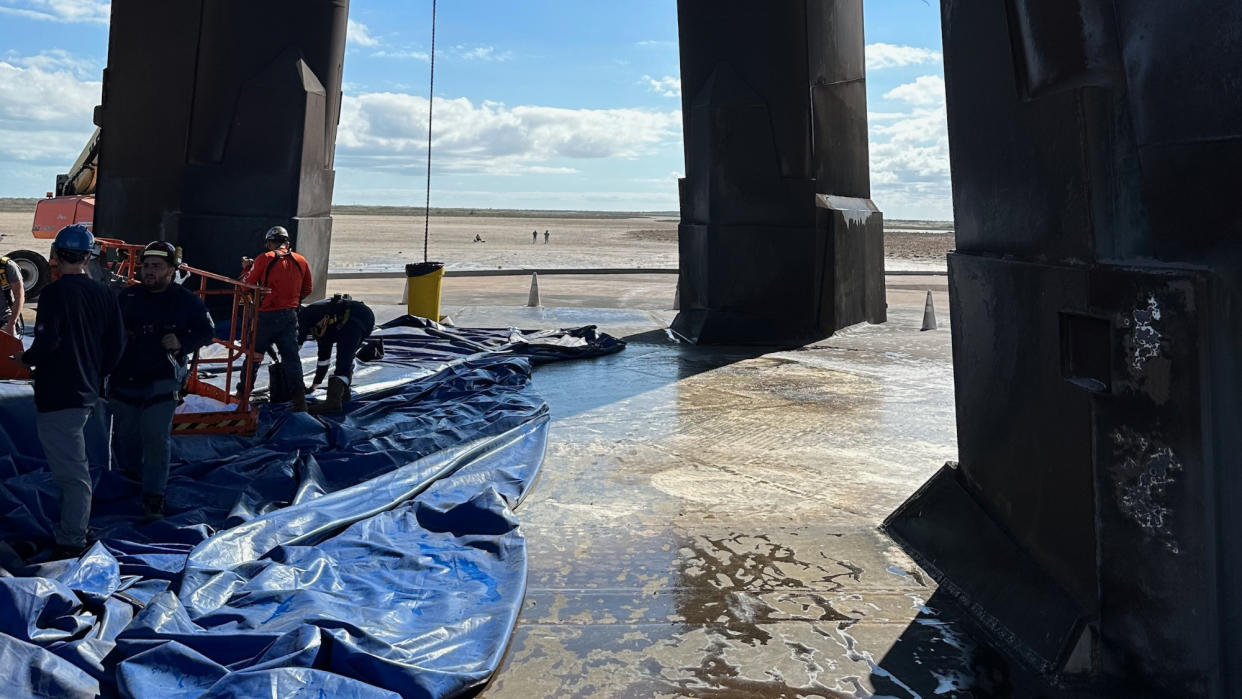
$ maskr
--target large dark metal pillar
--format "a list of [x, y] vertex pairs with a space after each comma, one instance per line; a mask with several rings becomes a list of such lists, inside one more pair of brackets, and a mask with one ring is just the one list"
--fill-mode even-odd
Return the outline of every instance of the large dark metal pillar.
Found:
[[887, 527], [949, 591], [1033, 665], [1058, 681], [1092, 683], [1118, 695], [1237, 696], [1242, 692], [1242, 458], [1242, 219], [1235, 204], [1242, 185], [1242, 4], [1228, 0], [1192, 3], [1074, 0], [942, 2], [947, 96], [958, 250], [949, 259], [960, 464], [946, 468], [888, 520]]
[[317, 295], [325, 286], [331, 230], [330, 206], [334, 178], [333, 155], [339, 113], [348, 0], [269, 0], [258, 3], [241, 0], [187, 0], [171, 3], [146, 0], [114, 0], [103, 103], [95, 119], [101, 127], [100, 173], [95, 227], [98, 234], [140, 243], [161, 237], [181, 245], [190, 264], [225, 274], [237, 274], [240, 256], [260, 250], [264, 231], [273, 224], [289, 228], [296, 248], [311, 261]]
[[882, 217], [870, 197], [861, 0], [797, 0], [763, 4], [745, 0], [678, 0], [686, 164], [686, 177], [681, 181], [680, 280], [681, 310], [672, 329], [693, 341], [704, 343], [801, 344], [828, 336], [837, 329], [861, 322], [884, 322]]

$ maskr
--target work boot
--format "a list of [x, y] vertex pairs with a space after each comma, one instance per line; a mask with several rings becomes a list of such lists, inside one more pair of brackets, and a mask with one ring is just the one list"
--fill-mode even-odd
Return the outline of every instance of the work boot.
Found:
[[144, 493], [142, 496], [142, 503], [145, 520], [150, 521], [161, 519], [164, 515], [164, 498], [161, 494]]
[[327, 388], [327, 396], [324, 401], [315, 404], [311, 412], [315, 414], [340, 412], [349, 392], [349, 386], [340, 378], [336, 376], [329, 377]]
[[305, 393], [304, 391], [293, 391], [291, 397], [291, 406], [289, 410], [291, 412], [307, 412], [307, 403]]

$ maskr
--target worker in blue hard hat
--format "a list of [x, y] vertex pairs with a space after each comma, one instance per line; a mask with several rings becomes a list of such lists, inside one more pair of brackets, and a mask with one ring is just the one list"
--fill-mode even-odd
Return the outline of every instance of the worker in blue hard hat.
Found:
[[116, 297], [105, 285], [88, 277], [87, 264], [97, 250], [91, 231], [77, 223], [59, 230], [52, 247], [52, 256], [58, 266], [59, 278], [47, 286], [40, 295], [32, 347], [13, 358], [34, 367], [34, 392], [37, 433], [61, 496], [60, 521], [52, 525], [59, 554], [75, 556], [85, 548], [91, 507], [92, 487], [84, 436], [85, 427], [98, 402], [103, 379], [118, 362], [124, 347], [124, 326]]

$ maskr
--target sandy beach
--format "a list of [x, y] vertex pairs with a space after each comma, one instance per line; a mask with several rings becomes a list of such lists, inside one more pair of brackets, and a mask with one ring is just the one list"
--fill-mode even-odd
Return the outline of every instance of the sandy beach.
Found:
[[[676, 215], [572, 214], [558, 213], [542, 217], [525, 212], [512, 215], [497, 215], [481, 212], [477, 215], [433, 215], [430, 219], [428, 253], [431, 259], [445, 262], [448, 269], [466, 270], [550, 267], [565, 268], [673, 268], [678, 265], [677, 220]], [[422, 260], [424, 223], [423, 216], [400, 213], [335, 213], [330, 268], [334, 271], [400, 270], [405, 263]], [[945, 269], [945, 254], [953, 247], [953, 233], [946, 222], [886, 222], [886, 269], [933, 271]], [[30, 232], [32, 211], [0, 211], [0, 252], [28, 248], [46, 254], [48, 241], [34, 239]], [[476, 234], [486, 242], [473, 242]]]

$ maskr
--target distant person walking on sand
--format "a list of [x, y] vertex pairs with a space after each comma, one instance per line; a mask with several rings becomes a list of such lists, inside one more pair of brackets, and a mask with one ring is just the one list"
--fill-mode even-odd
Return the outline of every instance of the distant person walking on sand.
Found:
[[538, 237], [538, 232], [539, 231], [536, 230], [532, 231], [532, 242], [533, 244], [537, 243]]
[[544, 241], [545, 245], [548, 244], [549, 238], [549, 231], [545, 229], [544, 234]]

